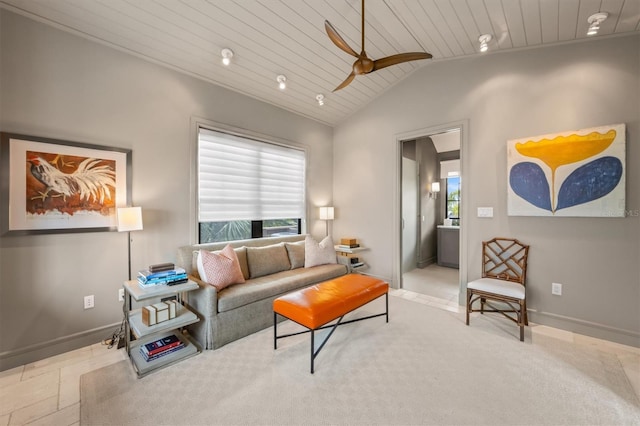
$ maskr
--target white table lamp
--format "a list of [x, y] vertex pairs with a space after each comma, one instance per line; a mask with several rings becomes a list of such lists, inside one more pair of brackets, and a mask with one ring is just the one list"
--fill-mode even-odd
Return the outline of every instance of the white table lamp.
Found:
[[319, 214], [320, 221], [321, 220], [325, 220], [326, 222], [326, 235], [329, 235], [328, 230], [328, 225], [329, 221], [334, 220], [334, 207], [331, 207], [327, 206], [325, 207], [320, 207]]
[[117, 209], [117, 224], [118, 232], [128, 232], [128, 262], [129, 280], [132, 280], [131, 265], [131, 241], [130, 232], [132, 231], [143, 230], [143, 225], [141, 207], [123, 207]]

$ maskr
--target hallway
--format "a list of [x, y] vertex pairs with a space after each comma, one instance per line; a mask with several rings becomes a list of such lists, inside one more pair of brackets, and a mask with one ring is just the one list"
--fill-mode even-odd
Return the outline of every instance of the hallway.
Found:
[[459, 280], [459, 270], [452, 268], [440, 266], [436, 264], [433, 264], [421, 269], [417, 268], [403, 274], [403, 289], [433, 298], [439, 303], [458, 307]]

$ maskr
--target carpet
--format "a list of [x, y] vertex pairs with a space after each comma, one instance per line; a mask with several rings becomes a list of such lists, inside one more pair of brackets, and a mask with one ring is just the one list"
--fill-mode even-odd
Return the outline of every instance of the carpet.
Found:
[[[279, 349], [273, 350], [271, 327], [214, 351], [208, 351], [140, 379], [136, 378], [127, 360], [81, 376], [80, 425], [300, 425], [304, 424], [359, 425], [432, 424], [551, 425], [640, 424], [640, 403], [615, 355], [544, 336], [537, 337], [533, 345], [528, 333], [526, 343], [519, 342], [515, 325], [504, 325], [492, 315], [473, 315], [471, 326], [465, 326], [463, 314], [453, 313], [391, 296], [389, 324], [381, 317], [339, 327], [317, 358], [313, 376], [309, 372], [309, 334], [279, 340]], [[384, 297], [352, 313], [352, 318], [384, 311]], [[279, 333], [298, 330], [299, 326], [287, 321], [278, 327]]]

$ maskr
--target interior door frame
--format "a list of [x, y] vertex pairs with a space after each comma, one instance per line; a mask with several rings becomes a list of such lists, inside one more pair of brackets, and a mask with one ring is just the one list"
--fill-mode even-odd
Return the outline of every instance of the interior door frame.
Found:
[[[456, 128], [460, 128], [460, 180], [465, 189], [463, 190], [464, 198], [469, 200], [469, 185], [464, 183], [464, 179], [467, 161], [465, 154], [467, 152], [469, 120], [461, 120], [396, 134], [395, 139], [396, 159], [395, 163], [394, 208], [393, 216], [394, 220], [394, 253], [392, 282], [397, 283], [397, 288], [402, 288], [402, 159], [402, 142], [432, 135]], [[459, 283], [459, 304], [464, 305], [467, 279], [467, 257], [468, 235], [467, 226], [463, 219], [469, 217], [469, 207], [467, 202], [461, 202], [460, 248]]]

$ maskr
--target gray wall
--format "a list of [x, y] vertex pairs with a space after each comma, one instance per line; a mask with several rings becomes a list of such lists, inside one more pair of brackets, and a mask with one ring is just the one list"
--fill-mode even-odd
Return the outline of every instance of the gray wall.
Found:
[[[198, 117], [305, 145], [308, 149], [308, 230], [320, 237], [324, 236], [324, 222], [317, 220], [317, 206], [332, 204], [332, 128], [236, 93], [184, 75], [0, 9], [0, 127], [3, 131], [133, 149], [133, 204], [143, 208], [144, 230], [132, 233], [132, 259], [134, 272], [150, 264], [174, 260], [177, 246], [191, 243], [193, 233], [190, 176], [192, 165], [191, 119]], [[0, 370], [106, 338], [115, 330], [122, 317], [121, 305], [117, 300], [117, 291], [127, 276], [127, 235], [114, 232], [0, 237]], [[95, 309], [83, 310], [83, 296], [95, 294]]]
[[[335, 235], [353, 235], [371, 250], [366, 253], [371, 273], [397, 281], [397, 238], [398, 230], [397, 203], [398, 137], [450, 123], [464, 123], [462, 148], [463, 214], [463, 239], [461, 272], [463, 283], [480, 276], [481, 242], [494, 236], [516, 237], [531, 245], [528, 282], [528, 302], [533, 321], [633, 345], [640, 346], [640, 128], [640, 35], [590, 40], [586, 42], [513, 52], [483, 55], [457, 60], [431, 63], [378, 97], [374, 102], [336, 127], [334, 131], [334, 182], [350, 181], [348, 186], [334, 184], [334, 202], [342, 214], [335, 224]], [[506, 141], [510, 139], [617, 123], [627, 123], [626, 207], [630, 214], [624, 218], [575, 218], [509, 217], [507, 211]], [[493, 219], [476, 218], [476, 208], [491, 205], [495, 210]], [[564, 283], [563, 296], [551, 296], [551, 282]]]
[[420, 201], [421, 217], [420, 248], [420, 255], [418, 261], [418, 267], [424, 267], [430, 264], [437, 262], [437, 226], [439, 219], [442, 215], [440, 211], [441, 207], [442, 192], [434, 199], [429, 197], [430, 185], [433, 182], [439, 182], [440, 168], [437, 152], [431, 138], [427, 137], [417, 139], [418, 152], [420, 153]]

